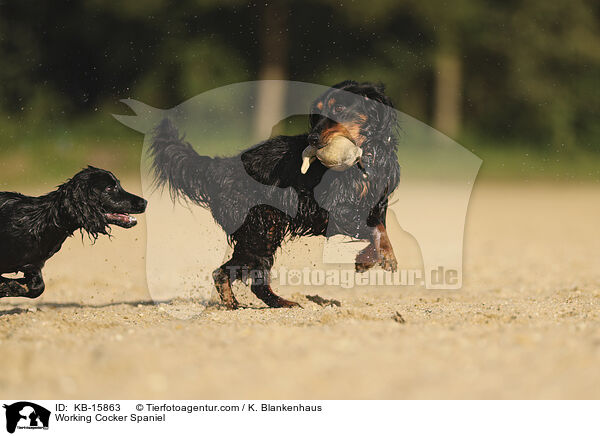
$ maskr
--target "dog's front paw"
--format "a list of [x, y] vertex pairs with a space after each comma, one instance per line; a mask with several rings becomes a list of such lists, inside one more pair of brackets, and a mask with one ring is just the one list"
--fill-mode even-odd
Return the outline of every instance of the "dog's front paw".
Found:
[[393, 272], [397, 271], [398, 265], [397, 259], [395, 257], [393, 253], [390, 254], [384, 254], [379, 264], [384, 270], [388, 271]]
[[355, 271], [359, 273], [361, 273], [365, 272], [370, 269], [377, 264], [375, 263], [377, 262], [356, 262], [355, 265]]
[[370, 244], [359, 252], [355, 260], [355, 270], [360, 273], [364, 272], [368, 270], [374, 266], [380, 261], [380, 257], [375, 248], [372, 244]]

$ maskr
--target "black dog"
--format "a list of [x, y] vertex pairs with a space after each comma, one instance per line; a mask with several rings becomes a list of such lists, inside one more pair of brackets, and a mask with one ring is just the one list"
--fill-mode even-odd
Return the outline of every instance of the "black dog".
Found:
[[[383, 86], [347, 81], [337, 85], [316, 100], [311, 109], [309, 134], [275, 137], [261, 143], [237, 156], [229, 158], [212, 158], [199, 155], [182, 139], [170, 120], [165, 120], [156, 128], [151, 150], [157, 185], [168, 185], [173, 197], [181, 196], [210, 209], [217, 223], [225, 230], [234, 249], [233, 257], [213, 273], [216, 287], [224, 304], [232, 310], [239, 306], [231, 290], [232, 281], [242, 278], [243, 271], [253, 271], [251, 291], [270, 307], [291, 307], [299, 305], [276, 295], [269, 286], [269, 274], [276, 251], [286, 237], [342, 234], [371, 242], [356, 258], [356, 271], [364, 271], [377, 264], [388, 270], [395, 270], [397, 263], [385, 228], [388, 197], [398, 185], [400, 176], [395, 135], [397, 127], [397, 117], [390, 100], [383, 92]], [[300, 170], [303, 150], [310, 144], [318, 148], [325, 146], [336, 135], [344, 136], [363, 149], [360, 163], [342, 172], [330, 171], [317, 160], [303, 175]], [[254, 181], [275, 189], [265, 189], [263, 205], [257, 201]], [[294, 217], [281, 210], [298, 210]], [[287, 195], [290, 187], [297, 195]], [[285, 205], [276, 209], [270, 204]]]
[[86, 231], [94, 240], [101, 234], [108, 234], [109, 224], [127, 228], [137, 225], [137, 220], [127, 214], [136, 214], [145, 212], [147, 201], [125, 191], [112, 173], [98, 168], [88, 167], [60, 186], [57, 190], [40, 197], [29, 197], [18, 193], [0, 192], [0, 274], [22, 272], [25, 277], [18, 279], [8, 279], [0, 276], [0, 297], [22, 297], [35, 298], [42, 294], [45, 288], [41, 270], [47, 260], [59, 250], [66, 238], [70, 236], [77, 230]]

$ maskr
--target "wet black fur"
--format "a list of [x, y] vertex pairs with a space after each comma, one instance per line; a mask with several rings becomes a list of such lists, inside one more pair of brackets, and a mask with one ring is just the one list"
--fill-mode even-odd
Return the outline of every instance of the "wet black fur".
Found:
[[[283, 300], [272, 293], [268, 287], [268, 272], [272, 266], [275, 253], [284, 239], [310, 235], [326, 235], [342, 234], [362, 239], [371, 238], [371, 228], [380, 223], [385, 225], [388, 197], [399, 183], [400, 169], [397, 158], [397, 144], [396, 140], [397, 116], [390, 100], [384, 93], [383, 86], [347, 81], [335, 86], [317, 100], [311, 109], [310, 132], [302, 135], [273, 137], [236, 156], [227, 158], [201, 156], [184, 140], [171, 122], [167, 118], [156, 128], [150, 151], [157, 184], [168, 186], [173, 197], [182, 197], [209, 208], [218, 224], [225, 230], [234, 249], [233, 258], [214, 272], [217, 285], [233, 272], [232, 280], [241, 278], [238, 272], [242, 269], [264, 271], [264, 281], [257, 280], [250, 289], [270, 306], [281, 307]], [[331, 115], [317, 109], [316, 102], [326, 100], [333, 95], [342, 98], [341, 90], [352, 93], [356, 96], [348, 110], [368, 116], [361, 132], [365, 137], [362, 162], [368, 177], [356, 166], [342, 172], [330, 171], [317, 160], [303, 176], [300, 171], [302, 152], [308, 144], [309, 133], [319, 133], [325, 124], [332, 121]], [[265, 185], [265, 189], [257, 193], [252, 184], [253, 180]]]
[[25, 276], [21, 279], [8, 279], [0, 276], [0, 297], [15, 296], [34, 298], [42, 294], [45, 287], [42, 277], [41, 270], [47, 260], [59, 251], [64, 241], [77, 230], [85, 231], [93, 241], [101, 234], [108, 234], [110, 224], [116, 224], [107, 220], [105, 213], [142, 213], [146, 206], [146, 200], [125, 191], [112, 173], [98, 168], [88, 167], [60, 186], [54, 191], [39, 197], [32, 197], [13, 192], [0, 192], [0, 274], [22, 272]]

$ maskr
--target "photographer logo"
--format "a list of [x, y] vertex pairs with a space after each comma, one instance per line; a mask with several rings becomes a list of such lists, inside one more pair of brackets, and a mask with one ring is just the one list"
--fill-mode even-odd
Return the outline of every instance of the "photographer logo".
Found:
[[23, 430], [21, 429], [32, 430], [41, 429], [46, 430], [48, 429], [51, 412], [45, 408], [32, 402], [22, 401], [8, 405], [4, 405], [6, 417], [6, 429], [10, 434], [14, 433], [16, 429]]

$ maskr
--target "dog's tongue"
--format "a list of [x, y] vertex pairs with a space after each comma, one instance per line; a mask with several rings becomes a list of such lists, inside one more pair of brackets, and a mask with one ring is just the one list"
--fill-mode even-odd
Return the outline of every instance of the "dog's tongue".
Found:
[[110, 213], [106, 213], [105, 215], [107, 219], [116, 223], [119, 223], [125, 226], [131, 226], [136, 224], [138, 220], [134, 217], [126, 214]]

